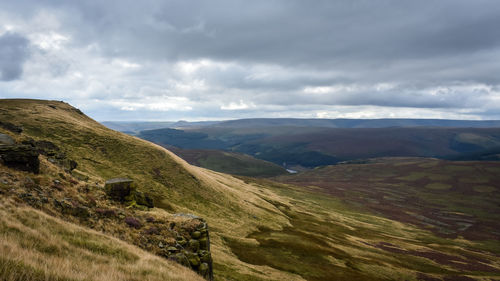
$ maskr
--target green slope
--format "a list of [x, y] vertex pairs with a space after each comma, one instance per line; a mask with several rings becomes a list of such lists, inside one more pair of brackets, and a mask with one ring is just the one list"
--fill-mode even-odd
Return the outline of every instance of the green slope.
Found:
[[191, 164], [216, 171], [235, 175], [255, 177], [271, 177], [286, 174], [288, 173], [285, 168], [270, 162], [264, 161], [245, 154], [224, 151], [214, 150], [181, 149], [173, 147], [166, 147], [168, 148], [177, 155]]

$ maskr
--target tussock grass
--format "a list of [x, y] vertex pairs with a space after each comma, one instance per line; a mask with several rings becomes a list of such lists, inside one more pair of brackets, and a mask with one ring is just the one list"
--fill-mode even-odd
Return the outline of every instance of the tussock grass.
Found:
[[114, 238], [98, 233], [49, 216], [37, 210], [27, 207], [17, 206], [14, 202], [3, 202], [0, 205], [0, 280], [13, 281], [30, 280], [34, 281], [99, 280], [204, 280], [190, 270], [174, 263], [152, 255], [139, 249]]

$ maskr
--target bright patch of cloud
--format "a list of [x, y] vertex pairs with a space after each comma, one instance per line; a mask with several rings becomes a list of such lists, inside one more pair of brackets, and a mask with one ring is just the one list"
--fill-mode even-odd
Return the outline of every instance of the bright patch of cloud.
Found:
[[234, 102], [230, 102], [229, 104], [220, 106], [220, 109], [223, 110], [244, 110], [257, 107], [256, 106], [256, 105], [252, 103], [246, 103], [242, 100], [241, 99], [238, 103]]

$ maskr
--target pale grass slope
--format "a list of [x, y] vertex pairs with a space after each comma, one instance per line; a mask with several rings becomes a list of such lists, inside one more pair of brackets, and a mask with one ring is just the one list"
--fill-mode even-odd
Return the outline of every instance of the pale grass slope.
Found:
[[204, 280], [192, 271], [173, 262], [152, 255], [138, 248], [125, 243], [115, 238], [61, 220], [29, 207], [17, 206], [15, 202], [8, 200], [0, 203], [0, 253], [0, 278], [7, 281], [70, 280], [114, 280], [118, 281], [143, 280], [173, 280]]

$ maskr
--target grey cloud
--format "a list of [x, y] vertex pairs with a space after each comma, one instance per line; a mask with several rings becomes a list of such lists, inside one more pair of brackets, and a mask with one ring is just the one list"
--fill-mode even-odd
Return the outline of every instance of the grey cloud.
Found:
[[8, 32], [0, 36], [0, 80], [5, 81], [9, 81], [19, 79], [22, 74], [23, 70], [23, 65], [29, 55], [29, 40], [21, 35], [20, 34], [12, 33]]
[[[250, 1], [236, 0], [135, 1], [131, 0], [109, 1], [18, 0], [0, 4], [0, 10], [9, 11], [28, 22], [42, 9], [55, 16], [60, 23], [58, 31], [71, 37], [65, 48], [84, 49], [95, 45], [88, 58], [75, 57], [71, 67], [66, 67], [56, 58], [51, 58], [60, 80], [83, 64], [82, 75], [94, 72], [101, 73], [96, 65], [88, 66], [80, 60], [96, 58], [108, 61], [123, 59], [141, 65], [133, 74], [109, 69], [110, 75], [102, 73], [102, 82], [95, 74], [90, 81], [82, 79], [81, 84], [102, 83], [103, 92], [85, 93], [87, 97], [101, 96], [103, 100], [123, 99], [136, 100], [165, 96], [182, 96], [188, 98], [194, 108], [190, 116], [224, 116], [237, 113], [217, 111], [218, 105], [207, 106], [203, 104], [211, 101], [255, 103], [259, 108], [245, 108], [245, 114], [261, 114], [260, 107], [289, 109], [301, 105], [295, 112], [317, 109], [323, 106], [371, 106], [454, 110], [475, 109], [478, 115], [491, 116], [500, 110], [498, 99], [492, 98], [491, 92], [497, 92], [500, 84], [500, 38], [498, 31], [500, 24], [500, 3], [496, 0], [443, 0], [439, 1], [365, 0], [340, 1], [328, 0], [305, 1], [301, 0]], [[188, 75], [176, 72], [175, 65], [179, 61], [195, 62], [202, 59], [227, 64], [229, 67], [205, 66]], [[357, 90], [313, 95], [302, 90], [308, 87], [325, 87], [351, 85], [361, 88]], [[205, 87], [188, 90], [179, 90], [178, 84], [190, 86], [201, 81]], [[382, 82], [397, 86], [379, 92], [371, 89]], [[141, 116], [144, 112], [120, 112], [124, 116]], [[474, 89], [475, 84], [490, 87], [491, 91]], [[448, 89], [436, 94], [439, 88]], [[176, 113], [164, 113], [174, 117]]]

